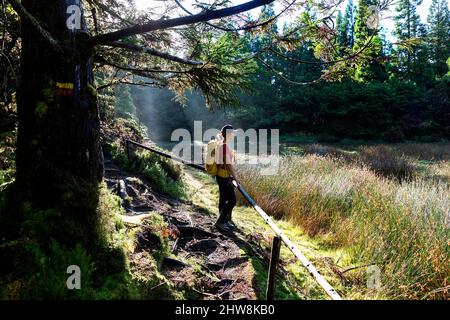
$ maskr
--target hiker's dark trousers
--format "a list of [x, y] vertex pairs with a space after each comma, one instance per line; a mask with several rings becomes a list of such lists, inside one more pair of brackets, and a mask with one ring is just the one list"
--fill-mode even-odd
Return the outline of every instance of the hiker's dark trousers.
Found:
[[234, 189], [231, 178], [223, 178], [216, 175], [216, 179], [219, 187], [219, 211], [220, 217], [219, 215], [218, 223], [224, 223], [231, 220], [232, 212], [233, 209], [236, 204], [236, 198]]

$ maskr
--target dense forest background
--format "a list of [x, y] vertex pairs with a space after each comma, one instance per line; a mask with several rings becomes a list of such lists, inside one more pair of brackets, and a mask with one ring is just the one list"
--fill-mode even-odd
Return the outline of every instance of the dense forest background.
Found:
[[[450, 136], [449, 57], [450, 47], [450, 18], [447, 0], [432, 0], [427, 21], [421, 21], [416, 8], [422, 1], [399, 1], [394, 12], [395, 29], [392, 37], [373, 33], [366, 26], [366, 17], [371, 0], [360, 0], [356, 5], [350, 0], [344, 12], [338, 12], [336, 18], [335, 57], [322, 57], [320, 45], [311, 39], [295, 50], [283, 53], [268, 50], [257, 60], [250, 81], [252, 85], [248, 92], [238, 94], [241, 106], [225, 110], [216, 107], [211, 110], [205, 110], [203, 97], [197, 92], [189, 93], [185, 105], [175, 101], [175, 94], [166, 89], [144, 88], [119, 85], [113, 90], [116, 94], [116, 115], [139, 121], [149, 127], [151, 138], [162, 141], [170, 140], [170, 133], [177, 128], [192, 129], [193, 120], [203, 120], [203, 126], [219, 127], [228, 121], [241, 128], [280, 128], [282, 135], [306, 136], [313, 135], [319, 142], [338, 142], [343, 139], [364, 140], [382, 140], [388, 142], [411, 140], [426, 142], [445, 140]], [[256, 52], [263, 49], [269, 40], [262, 37], [254, 38], [247, 36], [242, 44], [248, 52]], [[338, 61], [342, 57], [363, 47], [369, 40], [373, 45], [359, 56], [343, 61]], [[305, 21], [312, 20], [313, 11], [306, 10], [300, 18]], [[263, 14], [270, 16], [275, 15], [269, 6]], [[289, 32], [289, 25], [285, 23], [283, 33]], [[364, 58], [371, 58], [369, 63], [360, 63]], [[329, 61], [338, 60], [331, 69]], [[273, 32], [279, 32], [275, 24]], [[393, 39], [402, 43], [399, 47]]]

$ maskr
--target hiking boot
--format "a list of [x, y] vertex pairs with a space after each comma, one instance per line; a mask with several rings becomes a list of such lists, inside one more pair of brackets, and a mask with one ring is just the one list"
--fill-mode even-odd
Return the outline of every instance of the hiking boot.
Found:
[[230, 220], [226, 222], [226, 224], [229, 228], [234, 229], [236, 229], [237, 228], [235, 224], [234, 225], [233, 221]]
[[227, 223], [220, 223], [216, 222], [215, 225], [220, 231], [231, 231], [231, 230]]

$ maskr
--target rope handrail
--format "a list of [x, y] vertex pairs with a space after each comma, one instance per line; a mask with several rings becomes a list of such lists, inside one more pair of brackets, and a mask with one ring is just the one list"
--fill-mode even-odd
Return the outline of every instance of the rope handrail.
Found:
[[[236, 180], [232, 179], [232, 182], [234, 186], [251, 205], [255, 210], [281, 239], [288, 248], [300, 261], [304, 267], [308, 270], [310, 274], [324, 290], [331, 299], [336, 300], [343, 300], [336, 291], [296, 246], [281, 230], [264, 210], [260, 207], [258, 205], [245, 190]], [[186, 165], [205, 172], [205, 168], [202, 166], [172, 155], [163, 152], [131, 140], [126, 139], [127, 155], [130, 156], [129, 144], [132, 144], [144, 149], [155, 153], [161, 156], [175, 160]]]

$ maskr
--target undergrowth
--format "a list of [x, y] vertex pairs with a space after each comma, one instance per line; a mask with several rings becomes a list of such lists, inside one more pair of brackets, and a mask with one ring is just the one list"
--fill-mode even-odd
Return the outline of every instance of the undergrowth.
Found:
[[[130, 238], [125, 227], [122, 222], [119, 215], [124, 213], [120, 199], [108, 191], [105, 185], [101, 184], [99, 188], [99, 200], [97, 210], [97, 215], [99, 219], [98, 242], [87, 246], [79, 243], [71, 247], [51, 237], [56, 233], [53, 229], [61, 227], [57, 222], [61, 213], [54, 209], [40, 210], [35, 210], [31, 207], [22, 224], [23, 232], [16, 238], [0, 242], [0, 299], [145, 299], [172, 298], [174, 292], [166, 288], [153, 293], [150, 288], [160, 282], [161, 275], [156, 272], [143, 279], [138, 278], [131, 272], [128, 255]], [[69, 290], [66, 282], [70, 275], [67, 268], [73, 265], [78, 266], [80, 270], [81, 289]], [[4, 210], [6, 201], [4, 198], [0, 205]]]
[[115, 163], [125, 170], [127, 170], [140, 173], [150, 182], [157, 192], [165, 194], [181, 199], [186, 199], [185, 187], [181, 179], [183, 172], [182, 166], [167, 159], [145, 150], [137, 150], [133, 152], [130, 160], [129, 161], [124, 147], [120, 140], [117, 140], [112, 143], [107, 145], [105, 149], [110, 153]]

